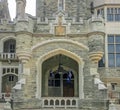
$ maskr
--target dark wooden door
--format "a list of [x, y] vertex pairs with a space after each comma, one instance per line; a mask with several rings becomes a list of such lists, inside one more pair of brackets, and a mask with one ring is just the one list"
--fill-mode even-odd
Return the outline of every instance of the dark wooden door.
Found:
[[66, 81], [68, 80], [64, 80], [63, 83], [63, 97], [73, 97], [74, 95], [74, 81], [72, 80], [69, 82]]

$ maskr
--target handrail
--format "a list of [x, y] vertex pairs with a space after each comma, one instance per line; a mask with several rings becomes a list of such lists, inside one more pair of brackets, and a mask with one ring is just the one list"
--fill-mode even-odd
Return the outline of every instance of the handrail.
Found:
[[5, 60], [10, 59], [18, 59], [17, 55], [15, 54], [17, 53], [0, 53], [0, 59], [7, 59]]

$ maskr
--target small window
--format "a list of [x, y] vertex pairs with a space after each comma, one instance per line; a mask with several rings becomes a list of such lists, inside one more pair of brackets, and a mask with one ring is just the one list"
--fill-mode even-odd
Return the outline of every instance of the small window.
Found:
[[117, 83], [111, 83], [111, 88], [112, 90], [116, 90], [116, 87]]
[[16, 45], [16, 41], [14, 39], [10, 39], [4, 42], [4, 50], [2, 50], [6, 53], [15, 53]]
[[97, 15], [101, 15], [104, 19], [104, 9], [102, 8], [97, 10]]
[[48, 83], [49, 86], [55, 87], [59, 87], [60, 85], [60, 74], [58, 73], [54, 74], [56, 73], [50, 73], [50, 77]]
[[10, 83], [12, 81], [14, 81], [14, 76], [12, 74], [10, 77], [9, 75], [9, 79]]
[[64, 7], [65, 3], [64, 5], [65, 1], [63, 0], [58, 0], [58, 10], [64, 10]]
[[3, 74], [7, 73], [6, 72], [6, 68], [3, 68]]
[[99, 61], [98, 66], [101, 67], [105, 67], [105, 61], [104, 57]]

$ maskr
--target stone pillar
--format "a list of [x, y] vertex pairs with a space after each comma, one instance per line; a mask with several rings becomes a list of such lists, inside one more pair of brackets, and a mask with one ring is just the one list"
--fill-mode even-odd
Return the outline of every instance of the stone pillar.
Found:
[[2, 91], [2, 63], [0, 61], [0, 94]]
[[84, 78], [83, 80], [84, 76], [83, 78], [83, 72], [84, 62], [82, 62], [81, 66], [79, 63], [79, 97], [80, 99], [84, 99], [84, 93], [83, 89], [84, 85]]
[[25, 17], [25, 10], [26, 4], [26, 0], [16, 0], [16, 18], [20, 19], [24, 19]]

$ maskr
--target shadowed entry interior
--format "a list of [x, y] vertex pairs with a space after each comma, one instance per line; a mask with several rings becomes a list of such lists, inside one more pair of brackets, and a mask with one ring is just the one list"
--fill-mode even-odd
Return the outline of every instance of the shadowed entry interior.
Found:
[[59, 55], [56, 55], [44, 61], [42, 65], [42, 96], [44, 97], [48, 96], [46, 97], [77, 97], [78, 95], [78, 63], [74, 60], [69, 57], [66, 56], [62, 54], [57, 54]]

